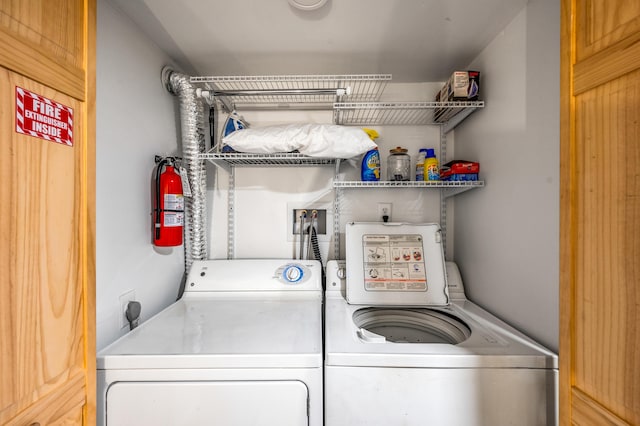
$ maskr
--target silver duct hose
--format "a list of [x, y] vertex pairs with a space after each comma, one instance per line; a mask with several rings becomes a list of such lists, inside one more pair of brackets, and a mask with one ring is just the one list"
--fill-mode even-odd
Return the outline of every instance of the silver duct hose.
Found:
[[204, 160], [198, 160], [198, 154], [205, 151], [204, 120], [204, 110], [203, 105], [196, 93], [196, 89], [190, 82], [189, 77], [165, 68], [163, 72], [163, 79], [169, 91], [179, 97], [183, 164], [187, 171], [188, 180], [191, 188], [192, 197], [185, 197], [185, 265], [187, 274], [194, 260], [202, 260], [207, 259], [206, 226], [205, 214], [206, 210], [206, 172]]

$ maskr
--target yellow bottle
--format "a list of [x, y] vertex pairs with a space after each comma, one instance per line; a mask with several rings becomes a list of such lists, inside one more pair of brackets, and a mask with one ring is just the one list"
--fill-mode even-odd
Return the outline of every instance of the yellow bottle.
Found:
[[435, 155], [434, 149], [427, 149], [427, 152], [424, 164], [424, 181], [440, 181], [439, 167], [439, 163]]

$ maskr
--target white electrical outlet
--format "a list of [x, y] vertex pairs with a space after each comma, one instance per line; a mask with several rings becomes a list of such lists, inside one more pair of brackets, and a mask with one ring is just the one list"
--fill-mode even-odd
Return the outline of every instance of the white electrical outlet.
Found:
[[379, 203], [377, 204], [378, 212], [378, 220], [383, 221], [383, 216], [388, 216], [387, 222], [391, 222], [391, 218], [392, 204], [390, 203]]
[[135, 290], [129, 290], [119, 296], [120, 314], [120, 329], [122, 329], [129, 326], [129, 323], [126, 317], [126, 312], [129, 301], [135, 301], [136, 299], [135, 294]]

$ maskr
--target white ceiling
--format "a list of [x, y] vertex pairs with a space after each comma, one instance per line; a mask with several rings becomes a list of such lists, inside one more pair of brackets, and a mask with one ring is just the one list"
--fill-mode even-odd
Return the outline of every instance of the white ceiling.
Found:
[[527, 0], [330, 0], [318, 11], [299, 11], [290, 6], [287, 0], [110, 0], [141, 27], [184, 71], [193, 75], [274, 75], [307, 74], [392, 74], [395, 82], [417, 82], [444, 81], [454, 69], [464, 69], [474, 58], [526, 5]]

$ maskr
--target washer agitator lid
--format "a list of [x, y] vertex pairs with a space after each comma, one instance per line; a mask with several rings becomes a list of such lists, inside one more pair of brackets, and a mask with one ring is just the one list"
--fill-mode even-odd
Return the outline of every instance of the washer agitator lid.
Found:
[[373, 343], [391, 342], [396, 343], [438, 343], [455, 345], [463, 342], [471, 336], [471, 330], [465, 323], [451, 315], [441, 311], [423, 308], [365, 308], [354, 311], [353, 318], [354, 323], [358, 329], [358, 336], [363, 341]]
[[407, 306], [440, 306], [449, 304], [441, 231], [438, 224], [377, 223], [357, 223], [353, 222], [346, 225], [346, 298], [349, 304], [364, 305]]

